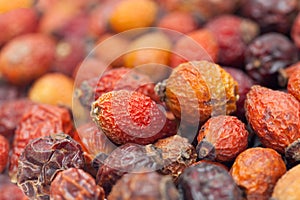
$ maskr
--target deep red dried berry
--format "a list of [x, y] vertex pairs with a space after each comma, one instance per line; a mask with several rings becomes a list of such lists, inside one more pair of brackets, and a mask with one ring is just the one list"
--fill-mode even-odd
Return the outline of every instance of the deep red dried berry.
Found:
[[71, 130], [72, 132], [73, 126], [71, 118], [69, 111], [65, 108], [61, 108], [56, 106], [46, 105], [41, 105], [35, 105], [30, 108], [26, 113], [24, 113], [22, 118], [15, 132], [15, 137], [13, 143], [13, 150], [10, 161], [9, 174], [13, 182], [17, 181], [16, 180], [16, 175], [18, 166], [18, 162], [19, 158], [25, 147], [31, 140], [39, 137], [48, 136], [54, 133], [64, 132], [64, 133], [72, 135]]
[[207, 28], [213, 33], [216, 38], [219, 45], [219, 51], [218, 62], [222, 65], [229, 66], [233, 66], [237, 67], [242, 68], [244, 64], [244, 56], [247, 46], [252, 40], [254, 38], [259, 34], [259, 29], [258, 25], [254, 22], [247, 19], [232, 15], [221, 15], [211, 20], [206, 24], [206, 28]]
[[81, 146], [69, 136], [65, 134], [57, 133], [50, 136], [43, 137], [31, 140], [25, 148], [20, 157], [17, 177], [17, 181], [18, 185], [28, 197], [36, 199], [49, 199], [50, 190], [50, 186], [55, 177], [56, 174], [61, 171], [70, 168], [83, 168], [85, 163], [84, 158], [83, 152]]
[[50, 191], [50, 198], [57, 200], [77, 199], [92, 200], [104, 200], [104, 190], [100, 187], [96, 185], [94, 178], [84, 171], [80, 169], [76, 168], [69, 168], [57, 174], [51, 184]]
[[274, 88], [278, 88], [278, 71], [283, 68], [285, 68], [290, 65], [294, 63], [298, 60], [298, 53], [296, 48], [294, 44], [285, 36], [281, 34], [277, 33], [267, 33], [256, 38], [248, 47], [246, 51], [246, 64], [245, 68], [249, 76], [259, 84], [263, 86]]
[[108, 200], [135, 200], [139, 199], [150, 200], [154, 200], [158, 199], [163, 200], [179, 200], [179, 194], [173, 182], [172, 181], [171, 177], [167, 176], [162, 176], [155, 172], [149, 172], [147, 173], [139, 172], [137, 173], [133, 173], [124, 175], [115, 185], [112, 190], [108, 197]]
[[232, 178], [229, 174], [227, 170], [217, 165], [205, 162], [203, 162], [196, 165], [186, 168], [183, 173], [179, 178], [178, 186], [180, 194], [183, 199], [195, 200], [204, 199], [228, 199], [242, 200], [242, 194]]
[[117, 144], [123, 144], [131, 142], [139, 144], [149, 144], [165, 136], [162, 130], [166, 121], [165, 115], [154, 101], [148, 97], [138, 92], [123, 90], [107, 92], [100, 97], [92, 104], [91, 113], [93, 119], [99, 126], [111, 141]]
[[300, 137], [300, 103], [290, 94], [281, 91], [277, 91], [256, 85], [251, 88], [251, 89], [247, 96], [245, 103], [246, 115], [248, 121], [255, 133], [259, 136], [260, 140], [264, 146], [274, 149], [281, 153], [284, 153], [284, 149], [290, 144]]
[[291, 27], [294, 18], [298, 11], [298, 0], [267, 0], [269, 1], [261, 0], [242, 0], [240, 5], [241, 7], [241, 14], [246, 17], [258, 22], [263, 32], [269, 32], [274, 31], [284, 33], [288, 33]]
[[9, 157], [9, 149], [10, 151], [9, 145], [10, 147], [9, 142], [4, 136], [0, 135], [0, 173], [2, 173], [5, 169], [7, 165]]
[[11, 101], [17, 99], [19, 99], [26, 96], [26, 92], [25, 88], [15, 86], [5, 82], [0, 81], [0, 105], [6, 101]]

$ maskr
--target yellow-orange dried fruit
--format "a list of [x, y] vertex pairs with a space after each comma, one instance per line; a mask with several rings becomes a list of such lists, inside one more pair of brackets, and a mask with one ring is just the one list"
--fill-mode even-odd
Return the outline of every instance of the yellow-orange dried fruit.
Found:
[[300, 164], [298, 164], [298, 165], [292, 168], [285, 173], [277, 182], [275, 186], [273, 191], [272, 198], [276, 199], [277, 200], [295, 200], [300, 199], [300, 179], [298, 178], [300, 175]]
[[256, 85], [252, 86], [246, 98], [245, 104], [246, 114], [248, 121], [255, 132], [259, 136], [260, 140], [264, 146], [274, 149], [281, 153], [284, 153], [285, 148], [290, 144], [300, 137], [300, 102], [296, 101], [298, 100], [290, 94], [281, 91], [277, 91], [260, 86]]
[[274, 187], [277, 181], [286, 171], [286, 167], [284, 162], [280, 155], [275, 150], [268, 148], [255, 147], [246, 150], [238, 155], [230, 171], [233, 178], [237, 185], [244, 189], [248, 200], [260, 199], [261, 200], [268, 200], [272, 193]]
[[180, 65], [173, 70], [170, 76], [166, 81], [165, 88], [162, 88], [165, 102], [166, 104], [176, 117], [189, 124], [194, 125], [198, 125], [199, 122], [204, 123], [209, 117], [224, 114], [228, 114], [234, 112], [236, 109], [236, 104], [238, 89], [238, 84], [229, 73], [228, 73], [218, 65], [207, 61], [192, 61]]
[[116, 6], [113, 10], [110, 17], [109, 22], [111, 26], [115, 31], [120, 32], [125, 31], [131, 29], [151, 26], [154, 21], [156, 18], [156, 16], [158, 8], [156, 2], [155, 2], [151, 0], [124, 0], [117, 4]]

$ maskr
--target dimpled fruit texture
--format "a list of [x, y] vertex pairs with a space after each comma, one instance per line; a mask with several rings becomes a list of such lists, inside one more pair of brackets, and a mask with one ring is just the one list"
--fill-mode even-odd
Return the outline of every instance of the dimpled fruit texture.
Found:
[[92, 109], [91, 114], [94, 120], [101, 128], [110, 140], [117, 144], [122, 144], [130, 142], [141, 144], [149, 144], [162, 137], [160, 132], [162, 129], [166, 120], [164, 114], [152, 99], [138, 92], [122, 90], [105, 93], [92, 104]]
[[228, 73], [218, 65], [207, 61], [194, 61], [181, 64], [172, 71], [172, 73], [166, 82], [165, 100], [166, 104], [176, 117], [191, 125], [205, 122], [210, 116], [233, 113], [236, 109], [236, 104], [238, 89], [238, 84], [229, 73]]
[[260, 138], [261, 141], [264, 146], [274, 149], [281, 153], [284, 153], [284, 149], [290, 144], [297, 139], [300, 138], [300, 103], [291, 95], [281, 91], [277, 91], [266, 88], [261, 86], [257, 85], [253, 86], [248, 94], [245, 102], [246, 114], [248, 121], [255, 132]]

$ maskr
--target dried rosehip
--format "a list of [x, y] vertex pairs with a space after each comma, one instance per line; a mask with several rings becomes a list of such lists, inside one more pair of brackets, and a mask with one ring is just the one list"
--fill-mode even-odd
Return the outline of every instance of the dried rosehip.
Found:
[[102, 188], [96, 185], [94, 178], [84, 171], [80, 169], [76, 168], [70, 168], [65, 170], [58, 173], [54, 179], [51, 184], [50, 191], [50, 198], [58, 200], [59, 199], [71, 200], [72, 199], [98, 200], [104, 200], [104, 192]]
[[250, 91], [250, 89], [254, 84], [254, 82], [246, 73], [239, 69], [230, 67], [222, 67], [237, 81], [238, 85], [238, 99], [236, 103], [237, 108], [235, 113], [234, 113], [240, 120], [245, 121], [246, 121], [245, 115], [245, 111], [244, 104], [246, 98], [246, 94]]
[[290, 94], [284, 93], [286, 92], [272, 90], [261, 86], [256, 85], [251, 88], [248, 94], [245, 102], [246, 116], [248, 121], [255, 133], [259, 136], [260, 140], [264, 146], [274, 149], [281, 153], [284, 153], [284, 149], [290, 144], [300, 137], [300, 103]]
[[5, 103], [7, 101], [13, 101], [17, 99], [19, 99], [26, 96], [26, 92], [25, 88], [20, 87], [12, 85], [6, 82], [0, 80], [0, 104]]
[[221, 115], [219, 116], [213, 117], [207, 120], [205, 124], [201, 128], [198, 134], [197, 138], [198, 144], [196, 150], [200, 159], [206, 159], [214, 161], [226, 162], [233, 161], [235, 157], [247, 148], [248, 144], [248, 137], [249, 133], [246, 129], [245, 124], [237, 118], [233, 116], [225, 116]]
[[205, 28], [194, 31], [188, 34], [179, 38], [175, 45], [174, 44], [173, 51], [174, 53], [171, 55], [170, 62], [171, 67], [175, 68], [176, 67], [180, 64], [184, 63], [188, 61], [201, 60], [205, 60], [213, 62], [217, 62], [218, 55], [219, 51], [219, 48], [217, 40], [211, 31]]
[[0, 15], [0, 30], [2, 30], [0, 37], [0, 46], [6, 42], [17, 36], [35, 31], [38, 24], [38, 18], [37, 13], [34, 9], [30, 8], [18, 8], [20, 9], [15, 9]]
[[272, 199], [277, 200], [287, 200], [285, 199], [294, 200], [299, 199], [300, 197], [299, 190], [300, 192], [300, 179], [298, 178], [300, 175], [300, 164], [299, 164], [286, 172], [277, 182], [274, 188], [272, 196]]
[[9, 177], [5, 175], [0, 175], [0, 200], [29, 200], [29, 199], [17, 185], [10, 182]]
[[228, 114], [234, 112], [236, 109], [236, 104], [238, 88], [237, 82], [233, 79], [229, 73], [228, 73], [218, 65], [207, 61], [194, 61], [192, 62], [184, 63], [175, 68], [166, 82], [165, 87], [159, 89], [163, 91], [158, 91], [163, 97], [168, 108], [173, 112], [176, 117], [189, 124], [198, 126], [198, 122], [203, 123], [212, 115]]
[[10, 82], [17, 85], [24, 85], [28, 84], [35, 79], [39, 77], [45, 73], [49, 70], [54, 59], [55, 51], [55, 44], [52, 38], [46, 35], [39, 33], [32, 33], [30, 34], [22, 35], [15, 38], [11, 40], [5, 45], [1, 51], [0, 56], [0, 70], [3, 76]]
[[218, 199], [231, 200], [233, 199], [238, 200], [242, 200], [242, 194], [232, 178], [229, 174], [227, 170], [217, 165], [205, 162], [203, 162], [196, 165], [186, 168], [179, 178], [178, 186], [181, 199], [197, 200], [200, 199]]
[[294, 20], [291, 31], [291, 37], [293, 40], [295, 44], [299, 49], [300, 45], [300, 16], [299, 12], [297, 16]]
[[260, 199], [261, 200], [268, 200], [272, 194], [273, 188], [278, 179], [286, 172], [286, 167], [284, 162], [280, 155], [275, 150], [267, 148], [255, 147], [246, 150], [238, 155], [230, 171], [231, 174], [234, 180], [239, 187], [243, 188], [248, 200]]
[[24, 113], [26, 113], [34, 104], [33, 102], [27, 99], [15, 99], [17, 100], [12, 100], [6, 101], [0, 104], [0, 111], [1, 109], [0, 116], [0, 134], [9, 137], [14, 134], [14, 132], [22, 117]]
[[299, 69], [300, 69], [300, 62], [296, 62], [296, 63], [292, 65], [285, 68], [280, 69], [279, 72], [278, 81], [280, 86], [282, 87], [286, 87], [287, 84], [289, 79], [294, 72]]
[[9, 142], [4, 136], [0, 135], [0, 173], [2, 173], [5, 169], [7, 165], [9, 156]]
[[299, 69], [294, 72], [293, 72], [288, 81], [288, 83], [287, 87], [288, 93], [292, 94], [299, 102], [300, 100], [300, 69]]
[[171, 176], [176, 183], [177, 179], [184, 170], [187, 167], [193, 163], [196, 162], [197, 156], [195, 149], [188, 141], [187, 139], [178, 135], [175, 135], [170, 137], [158, 140], [154, 145], [162, 154], [164, 164], [162, 169], [158, 170], [163, 174], [167, 174]]
[[19, 157], [23, 151], [25, 147], [31, 140], [39, 137], [48, 136], [54, 133], [64, 132], [64, 133], [72, 135], [73, 124], [71, 118], [69, 111], [65, 108], [61, 108], [56, 106], [46, 105], [33, 105], [23, 116], [15, 132], [15, 135], [13, 143], [13, 149], [10, 161], [9, 174], [13, 182], [17, 181], [16, 180], [16, 175], [18, 168], [18, 163]]
[[205, 27], [213, 33], [217, 40], [219, 47], [218, 63], [222, 65], [229, 66], [233, 66], [237, 67], [242, 68], [244, 64], [244, 56], [247, 46], [252, 40], [254, 38], [258, 35], [259, 31], [259, 27], [255, 22], [239, 17], [232, 15], [221, 15], [213, 19], [208, 22]]
[[83, 168], [85, 163], [82, 149], [80, 145], [69, 136], [65, 134], [58, 133], [47, 136], [31, 140], [25, 148], [19, 160], [19, 164], [17, 177], [17, 181], [18, 185], [28, 197], [36, 199], [49, 199], [50, 190], [50, 186], [55, 177], [56, 174], [61, 171], [70, 168]]
[[293, 21], [298, 11], [298, 0], [267, 0], [269, 1], [261, 0], [242, 0], [240, 5], [241, 7], [241, 14], [246, 17], [258, 22], [263, 32], [269, 32], [274, 31], [284, 33], [288, 33], [291, 27]]
[[117, 31], [115, 32], [120, 32], [136, 28], [139, 28], [151, 26], [154, 21], [155, 21], [158, 9], [158, 7], [155, 1], [151, 0], [125, 0], [123, 1], [119, 1], [111, 13], [110, 17], [109, 18], [109, 23], [113, 30]]
[[285, 68], [290, 65], [296, 62], [298, 58], [297, 50], [294, 44], [285, 36], [281, 34], [277, 33], [268, 33], [258, 37], [254, 40], [251, 43], [248, 47], [245, 54], [245, 60], [246, 64], [245, 68], [249, 76], [261, 85], [273, 88], [278, 88], [278, 72], [281, 68]]
[[119, 90], [106, 93], [99, 97], [96, 101], [92, 103], [91, 115], [96, 123], [103, 131], [110, 140], [117, 144], [124, 144], [130, 142], [140, 144], [149, 144], [165, 136], [161, 131], [166, 121], [164, 113], [163, 113], [155, 102], [148, 97], [138, 92], [123, 90]]
[[139, 200], [137, 199], [154, 200], [158, 199], [165, 200], [179, 200], [179, 195], [177, 190], [172, 180], [169, 176], [162, 176], [155, 172], [141, 172], [137, 173], [125, 174], [113, 187], [111, 192], [108, 197], [108, 200]]
[[141, 170], [150, 171], [154, 171], [161, 168], [163, 165], [161, 154], [154, 146], [150, 144], [151, 145], [144, 146], [131, 143], [127, 143], [114, 150], [103, 162], [103, 164], [98, 170], [96, 178], [97, 184], [101, 186], [104, 190], [107, 196], [110, 192], [112, 187], [124, 174], [137, 172]]

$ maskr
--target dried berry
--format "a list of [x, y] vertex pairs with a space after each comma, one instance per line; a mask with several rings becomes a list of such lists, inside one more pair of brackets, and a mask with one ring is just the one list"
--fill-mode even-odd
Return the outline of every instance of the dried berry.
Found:
[[293, 21], [298, 11], [298, 0], [267, 0], [269, 1], [261, 0], [241, 0], [241, 14], [246, 17], [258, 22], [263, 32], [267, 32], [276, 31], [282, 33], [288, 33], [291, 27]]
[[40, 105], [36, 105], [31, 107], [23, 116], [15, 132], [15, 135], [13, 143], [13, 151], [11, 156], [9, 170], [9, 174], [13, 182], [17, 181], [16, 180], [16, 175], [18, 167], [18, 163], [19, 157], [23, 151], [25, 147], [31, 140], [39, 137], [48, 136], [51, 134], [56, 133], [63, 132], [67, 134], [73, 134], [71, 133], [73, 126], [70, 114], [67, 109], [49, 105]]
[[27, 99], [15, 99], [17, 100], [12, 100], [1, 103], [0, 108], [1, 112], [0, 113], [0, 134], [9, 137], [14, 134], [14, 132], [24, 113], [28, 111], [34, 104], [33, 102]]
[[206, 199], [238, 200], [242, 200], [242, 194], [232, 178], [229, 174], [227, 170], [217, 165], [205, 162], [203, 162], [193, 166], [191, 166], [185, 169], [183, 173], [179, 178], [178, 188], [180, 193], [181, 199], [187, 199], [191, 200]]
[[222, 65], [229, 66], [233, 66], [237, 67], [242, 68], [244, 61], [244, 56], [247, 46], [252, 40], [254, 38], [258, 35], [259, 31], [259, 27], [255, 22], [239, 17], [232, 15], [221, 15], [211, 20], [206, 24], [206, 28], [207, 28], [213, 33], [217, 40], [219, 47], [218, 63]]
[[274, 188], [272, 196], [272, 199], [277, 200], [287, 200], [285, 199], [294, 200], [299, 199], [300, 197], [299, 190], [300, 192], [300, 179], [298, 178], [300, 175], [300, 164], [299, 164], [286, 172], [277, 182]]
[[50, 191], [50, 199], [63, 200], [79, 199], [92, 200], [104, 200], [104, 192], [102, 188], [96, 185], [94, 178], [84, 171], [80, 169], [76, 168], [69, 168], [57, 174], [51, 184]]
[[19, 165], [17, 177], [17, 181], [18, 185], [28, 197], [36, 199], [49, 199], [50, 189], [51, 182], [54, 180], [56, 174], [61, 171], [70, 168], [83, 168], [85, 163], [82, 149], [80, 145], [76, 142], [69, 136], [65, 134], [61, 134], [53, 134], [49, 136], [38, 138], [33, 140], [28, 143], [19, 159]]
[[298, 14], [293, 23], [291, 31], [291, 37], [293, 40], [295, 44], [299, 49], [300, 45], [300, 14]]
[[193, 62], [184, 63], [174, 69], [166, 82], [165, 88], [160, 88], [164, 91], [161, 91], [166, 104], [176, 117], [189, 124], [198, 126], [198, 122], [203, 123], [211, 116], [223, 114], [228, 114], [234, 112], [236, 109], [236, 104], [238, 88], [237, 82], [224, 70], [219, 65], [205, 61], [195, 61]]
[[38, 18], [37, 14], [35, 10], [30, 8], [18, 8], [20, 9], [15, 9], [0, 15], [0, 28], [2, 32], [0, 36], [0, 46], [6, 42], [17, 36], [35, 31], [37, 27], [38, 23]]
[[138, 92], [122, 90], [105, 93], [92, 104], [91, 113], [93, 119], [99, 126], [111, 141], [117, 144], [124, 144], [130, 142], [141, 144], [149, 144], [165, 136], [161, 131], [166, 121], [164, 113], [163, 113], [155, 102], [148, 97]]
[[126, 0], [122, 1], [119, 1], [119, 2], [115, 7], [112, 12], [109, 19], [109, 23], [112, 28], [117, 32], [120, 32], [125, 31], [130, 29], [146, 27], [151, 26], [154, 21], [155, 21], [157, 13], [158, 7], [155, 1], [149, 0]]
[[197, 26], [196, 20], [194, 18], [191, 14], [191, 13], [179, 11], [172, 11], [174, 12], [169, 12], [164, 15], [159, 21], [157, 25], [158, 27], [172, 30], [180, 32], [184, 34], [186, 34], [192, 31], [196, 30]]
[[237, 185], [244, 189], [248, 200], [252, 200], [256, 199], [267, 200], [269, 199], [271, 195], [276, 182], [286, 171], [286, 167], [284, 162], [280, 155], [275, 150], [267, 148], [255, 147], [246, 150], [238, 155], [232, 167], [230, 172], [233, 178]]
[[9, 154], [9, 142], [4, 136], [0, 135], [0, 173], [2, 173], [6, 168], [8, 162]]
[[69, 77], [63, 74], [59, 73], [47, 73], [36, 80], [31, 87], [29, 91], [29, 99], [30, 99], [35, 102], [47, 104], [54, 105], [66, 106], [70, 108], [72, 107], [73, 94], [73, 90], [74, 80]]
[[127, 143], [114, 150], [103, 162], [103, 165], [98, 169], [96, 180], [98, 185], [100, 185], [105, 191], [107, 196], [110, 192], [112, 187], [124, 174], [137, 172], [141, 170], [150, 171], [154, 171], [162, 167], [162, 160], [161, 153], [152, 145], [143, 146], [131, 143]]
[[300, 103], [291, 95], [281, 91], [277, 91], [256, 85], [257, 86], [253, 86], [248, 94], [245, 102], [246, 114], [248, 121], [252, 128], [259, 137], [263, 145], [267, 147], [272, 148], [276, 150], [281, 153], [284, 153], [284, 149], [290, 144], [300, 137]]
[[35, 79], [39, 77], [45, 73], [49, 70], [54, 59], [55, 51], [55, 44], [52, 38], [46, 35], [39, 33], [32, 33], [19, 36], [11, 40], [5, 45], [1, 51], [0, 58], [0, 70], [3, 76], [10, 82], [17, 85], [24, 85], [28, 84]]
[[[19, 99], [26, 96], [26, 92], [25, 88], [15, 86], [8, 83], [0, 80], [0, 104], [5, 103], [5, 101], [10, 102], [8, 101], [13, 101], [17, 99]], [[3, 110], [2, 108], [1, 110]]]
[[296, 62], [296, 63], [292, 65], [285, 68], [280, 69], [279, 72], [278, 81], [280, 86], [282, 87], [286, 87], [286, 86], [288, 82], [288, 80], [291, 76], [296, 70], [300, 69], [300, 62]]
[[23, 192], [16, 184], [11, 183], [9, 177], [5, 175], [0, 175], [0, 200], [29, 200], [29, 199]]
[[196, 162], [197, 156], [195, 149], [188, 141], [187, 139], [182, 137], [178, 135], [176, 135], [163, 139], [158, 140], [154, 145], [162, 154], [164, 164], [162, 169], [158, 170], [163, 174], [166, 174], [171, 175], [174, 181], [176, 182], [178, 177], [184, 170], [187, 167], [193, 163]]
[[292, 94], [299, 102], [300, 100], [300, 69], [296, 70], [294, 71], [296, 72], [293, 72], [288, 81], [288, 83], [287, 87], [288, 93]]
[[138, 173], [126, 174], [116, 183], [108, 197], [108, 200], [136, 200], [140, 199], [149, 200], [158, 200], [156, 199], [165, 200], [179, 200], [179, 195], [177, 190], [172, 180], [169, 176], [162, 176], [155, 172], [150, 172], [146, 173], [140, 172]]
[[278, 71], [283, 68], [285, 68], [290, 65], [296, 62], [298, 58], [297, 50], [294, 44], [285, 36], [281, 34], [277, 33], [268, 33], [258, 37], [254, 40], [251, 43], [248, 47], [245, 54], [246, 58], [246, 64], [245, 68], [249, 76], [261, 85], [266, 86], [273, 88], [278, 88]]
[[175, 45], [173, 48], [170, 63], [171, 67], [177, 67], [179, 64], [184, 63], [188, 61], [201, 60], [205, 60], [213, 62], [217, 62], [218, 52], [219, 54], [219, 48], [217, 40], [211, 31], [203, 28], [192, 32], [184, 36], [183, 36], [176, 41]]
[[249, 133], [246, 129], [245, 124], [237, 118], [233, 116], [225, 116], [222, 115], [210, 118], [201, 128], [199, 132], [197, 137], [198, 143], [196, 150], [200, 159], [206, 159], [214, 161], [226, 162], [233, 161], [237, 155], [246, 149], [248, 144], [248, 137]]

